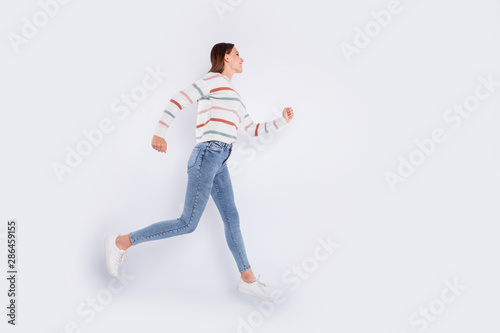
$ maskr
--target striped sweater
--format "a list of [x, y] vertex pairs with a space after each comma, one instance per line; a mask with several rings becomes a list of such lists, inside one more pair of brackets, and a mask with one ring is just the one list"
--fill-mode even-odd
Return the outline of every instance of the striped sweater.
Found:
[[195, 101], [198, 101], [197, 121], [195, 133], [196, 135], [196, 143], [212, 140], [218, 140], [228, 143], [232, 143], [236, 141], [238, 128], [241, 127], [252, 136], [259, 136], [265, 133], [281, 129], [287, 125], [286, 119], [282, 116], [268, 122], [258, 123], [254, 122], [248, 113], [240, 95], [234, 88], [230, 80], [226, 76], [219, 73], [209, 72], [201, 78], [197, 80], [185, 89], [175, 94], [169, 101], [158, 122], [154, 131], [154, 135], [164, 138], [169, 127], [170, 127], [178, 112]]

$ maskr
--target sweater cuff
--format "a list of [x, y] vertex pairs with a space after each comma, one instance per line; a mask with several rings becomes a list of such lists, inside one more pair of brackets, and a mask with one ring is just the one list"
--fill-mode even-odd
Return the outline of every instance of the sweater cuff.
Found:
[[276, 123], [279, 129], [280, 129], [287, 126], [288, 124], [286, 120], [282, 115], [281, 117], [280, 117], [276, 119]]
[[167, 130], [167, 128], [159, 123], [156, 126], [156, 127], [153, 134], [160, 137], [165, 139], [166, 134]]

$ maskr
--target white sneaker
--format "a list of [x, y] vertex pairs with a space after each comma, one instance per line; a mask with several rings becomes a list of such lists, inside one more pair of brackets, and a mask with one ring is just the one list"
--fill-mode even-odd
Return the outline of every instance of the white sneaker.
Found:
[[118, 273], [119, 266], [124, 262], [127, 256], [126, 250], [119, 249], [116, 245], [116, 238], [122, 234], [117, 235], [112, 235], [105, 237], [106, 262], [106, 266], [109, 273], [111, 277], [117, 277]]
[[258, 298], [267, 301], [273, 302], [274, 298], [270, 296], [266, 290], [265, 291], [264, 287], [270, 286], [259, 281], [260, 276], [259, 274], [259, 278], [258, 278], [254, 281], [252, 283], [248, 283], [240, 279], [239, 283], [237, 287], [237, 290], [241, 292]]

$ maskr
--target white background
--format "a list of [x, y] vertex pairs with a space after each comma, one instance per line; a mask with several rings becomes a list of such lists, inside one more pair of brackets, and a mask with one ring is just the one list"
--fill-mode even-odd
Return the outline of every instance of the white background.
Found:
[[[389, 1], [232, 1], [232, 9], [219, 15], [212, 1], [74, 1], [61, 5], [57, 14], [16, 52], [8, 37], [12, 33], [20, 35], [25, 21], [42, 10], [38, 1], [1, 2], [1, 100], [1, 261], [6, 276], [6, 226], [8, 219], [18, 219], [18, 302], [16, 327], [6, 324], [7, 283], [2, 277], [2, 331], [37, 332], [403, 332], [491, 332], [499, 330], [498, 220], [499, 174], [498, 135], [500, 86], [456, 129], [443, 119], [446, 110], [474, 95], [480, 76], [500, 82], [500, 7], [498, 1], [401, 1], [390, 22], [348, 61], [340, 46], [344, 43], [353, 45], [358, 32], [376, 21], [371, 11], [379, 13], [389, 7]], [[267, 121], [280, 115], [283, 108], [290, 105], [296, 114], [290, 125], [263, 143], [241, 131], [230, 160], [241, 168], [231, 176], [246, 248], [254, 273], [283, 293], [282, 302], [263, 309], [249, 297], [235, 291], [240, 275], [225, 240], [222, 221], [211, 198], [195, 233], [131, 247], [124, 270], [133, 277], [120, 292], [111, 294], [104, 259], [103, 237], [112, 233], [127, 233], [161, 220], [180, 217], [187, 183], [186, 163], [195, 142], [196, 105], [181, 111], [167, 134], [168, 152], [163, 155], [150, 147], [153, 130], [171, 96], [205, 74], [210, 68], [209, 54], [213, 45], [220, 42], [233, 42], [244, 60], [243, 71], [232, 79], [254, 120]], [[52, 163], [64, 163], [68, 149], [86, 140], [81, 131], [94, 129], [107, 117], [115, 126], [81, 163], [59, 181]], [[447, 137], [393, 192], [383, 174], [397, 171], [400, 161], [418, 149], [414, 141], [428, 139], [435, 128], [443, 129]], [[169, 74], [124, 120], [113, 112], [112, 104], [141, 83], [150, 66]], [[319, 237], [341, 244], [326, 260], [312, 264]], [[308, 278], [285, 279], [294, 265], [307, 266]], [[453, 296], [444, 280], [466, 287], [445, 304], [440, 295]], [[428, 307], [432, 320], [417, 314]], [[97, 308], [93, 311], [88, 302], [97, 297]]]

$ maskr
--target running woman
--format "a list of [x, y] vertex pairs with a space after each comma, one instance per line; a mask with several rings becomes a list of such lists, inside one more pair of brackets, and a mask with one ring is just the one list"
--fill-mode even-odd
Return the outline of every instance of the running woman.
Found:
[[117, 277], [119, 268], [127, 256], [127, 249], [140, 243], [172, 237], [193, 232], [196, 228], [211, 195], [224, 222], [225, 236], [229, 248], [234, 258], [241, 277], [236, 289], [241, 292], [268, 301], [274, 301], [273, 297], [265, 290], [266, 285], [255, 277], [248, 259], [240, 228], [240, 221], [233, 194], [233, 190], [227, 164], [233, 145], [237, 138], [237, 131], [240, 126], [254, 138], [286, 127], [294, 116], [293, 109], [289, 107], [284, 108], [282, 116], [270, 121], [262, 123], [255, 123], [248, 113], [241, 97], [234, 87], [231, 81], [233, 74], [242, 72], [242, 59], [233, 43], [217, 43], [211, 50], [210, 58], [212, 66], [209, 72], [170, 99], [156, 126], [152, 140], [152, 148], [166, 154], [167, 146], [165, 135], [179, 111], [197, 101], [198, 105], [196, 133], [196, 144], [191, 152], [187, 164], [188, 181], [183, 212], [179, 218], [157, 222], [138, 230], [125, 234], [115, 234], [105, 237], [106, 263], [108, 273], [113, 277]]

